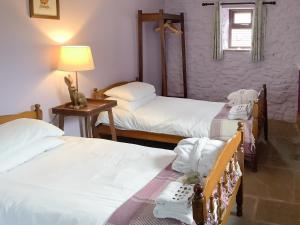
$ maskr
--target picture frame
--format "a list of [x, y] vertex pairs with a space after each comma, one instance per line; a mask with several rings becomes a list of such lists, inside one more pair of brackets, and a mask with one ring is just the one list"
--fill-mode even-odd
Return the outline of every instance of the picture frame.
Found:
[[33, 18], [53, 19], [60, 19], [60, 9], [59, 0], [29, 0], [30, 17]]

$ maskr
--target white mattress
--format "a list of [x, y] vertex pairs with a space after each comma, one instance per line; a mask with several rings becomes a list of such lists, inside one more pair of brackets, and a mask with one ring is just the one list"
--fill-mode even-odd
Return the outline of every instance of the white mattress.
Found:
[[102, 225], [117, 208], [134, 194], [142, 188], [175, 158], [175, 152], [120, 143], [97, 139], [88, 139], [69, 137], [64, 137], [65, 144], [45, 153], [30, 161], [6, 173], [0, 174], [0, 225]]
[[[132, 112], [117, 107], [113, 108], [114, 119], [116, 127], [120, 129], [145, 131], [149, 132], [160, 133], [183, 136], [184, 137], [209, 137], [211, 124], [216, 115], [221, 111], [225, 104], [225, 103], [203, 101], [199, 100], [186, 99], [166, 97], [157, 96], [154, 100]], [[98, 118], [97, 125], [101, 123], [108, 124], [109, 122], [107, 113], [101, 113]]]

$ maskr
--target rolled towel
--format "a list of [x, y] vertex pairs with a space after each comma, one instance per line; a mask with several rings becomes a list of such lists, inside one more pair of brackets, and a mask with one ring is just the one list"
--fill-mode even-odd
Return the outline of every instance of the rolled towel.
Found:
[[197, 172], [199, 173], [201, 177], [205, 177], [209, 176], [210, 173], [214, 167], [219, 155], [221, 150], [222, 150], [225, 143], [223, 141], [213, 140], [202, 138], [196, 143], [193, 150], [194, 152], [192, 160], [192, 168], [193, 172]]
[[192, 159], [190, 158], [193, 157], [192, 153], [195, 143], [200, 139], [198, 138], [188, 138], [180, 141], [174, 150], [174, 151], [177, 155], [177, 157], [175, 161], [173, 162], [172, 167], [173, 170], [183, 173], [187, 173], [191, 172], [191, 167], [190, 163]]
[[[208, 176], [215, 163], [222, 148], [224, 144], [224, 141], [215, 140], [211, 140], [207, 138], [195, 138], [191, 139], [186, 139], [186, 142], [190, 141], [190, 145], [184, 147], [183, 149], [179, 143], [175, 150], [178, 155], [172, 165], [172, 169], [178, 172], [186, 174], [192, 172], [197, 172], [203, 176]], [[180, 156], [182, 153], [182, 151], [188, 152], [189, 155], [188, 160], [183, 160]]]
[[229, 101], [228, 105], [232, 106], [244, 104], [248, 104], [249, 102], [253, 103], [258, 97], [258, 92], [255, 90], [249, 89], [251, 90], [242, 89], [237, 91], [230, 93], [227, 98]]

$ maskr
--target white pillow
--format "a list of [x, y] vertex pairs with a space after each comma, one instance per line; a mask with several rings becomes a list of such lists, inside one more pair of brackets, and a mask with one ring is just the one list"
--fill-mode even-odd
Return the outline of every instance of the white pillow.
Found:
[[147, 83], [139, 82], [132, 82], [127, 84], [113, 88], [105, 92], [104, 94], [110, 97], [113, 97], [128, 101], [136, 101], [141, 99], [154, 93], [155, 93], [155, 88], [154, 86]]
[[65, 133], [63, 131], [55, 126], [40, 120], [30, 119], [19, 119], [0, 125], [0, 154], [6, 151], [12, 151], [18, 149], [45, 137], [56, 137], [61, 136]]
[[249, 89], [251, 90], [242, 89], [228, 95], [227, 100], [228, 98], [229, 102], [228, 104], [231, 106], [244, 104], [248, 104], [249, 102], [253, 103], [258, 97], [258, 92], [255, 90]]
[[38, 140], [20, 148], [12, 150], [13, 151], [0, 152], [0, 172], [4, 172], [12, 169], [32, 159], [37, 156], [46, 151], [54, 148], [64, 143], [64, 141], [56, 137], [45, 137], [43, 138]]
[[116, 106], [120, 108], [131, 112], [134, 111], [139, 108], [145, 105], [156, 98], [156, 94], [152, 93], [152, 94], [141, 99], [136, 101], [126, 101], [118, 98], [110, 97], [106, 99], [109, 100], [116, 100], [118, 105]]

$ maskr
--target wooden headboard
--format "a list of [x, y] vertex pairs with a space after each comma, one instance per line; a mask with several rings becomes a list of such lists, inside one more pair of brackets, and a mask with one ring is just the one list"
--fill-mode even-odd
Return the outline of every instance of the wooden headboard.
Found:
[[128, 83], [135, 82], [133, 81], [128, 81], [126, 82], [119, 82], [111, 85], [103, 89], [99, 89], [95, 88], [93, 90], [92, 98], [97, 99], [104, 99], [108, 97], [104, 93], [108, 90], [113, 88], [116, 87], [124, 85]]
[[41, 108], [39, 104], [35, 104], [37, 105], [34, 105], [34, 109], [33, 111], [29, 111], [23, 112], [19, 114], [9, 115], [0, 116], [0, 124], [1, 124], [18, 119], [22, 118], [37, 119], [42, 120], [43, 114]]

